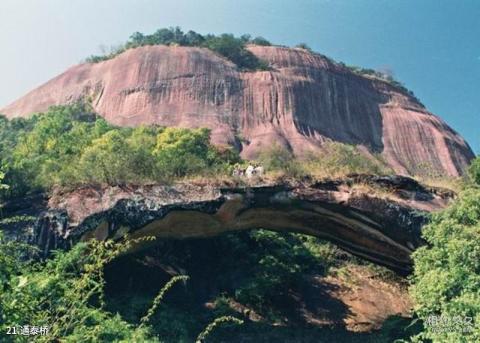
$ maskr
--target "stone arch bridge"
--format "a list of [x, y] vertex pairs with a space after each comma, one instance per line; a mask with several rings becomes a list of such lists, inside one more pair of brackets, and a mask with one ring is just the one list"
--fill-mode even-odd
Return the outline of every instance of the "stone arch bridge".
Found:
[[[93, 238], [100, 239], [119, 239], [127, 234], [132, 238], [147, 236], [181, 239], [207, 237], [234, 231], [257, 229], [298, 232], [315, 236], [331, 241], [343, 249], [375, 263], [386, 266], [402, 274], [410, 273], [412, 265], [410, 255], [413, 250], [422, 244], [421, 228], [427, 221], [428, 213], [442, 209], [454, 195], [448, 191], [426, 187], [407, 177], [393, 176], [383, 177], [364, 175], [354, 175], [343, 179], [298, 183], [285, 182], [270, 184], [219, 186], [183, 183], [169, 186], [163, 185], [99, 187], [89, 186], [66, 192], [56, 192], [49, 196], [39, 195], [10, 202], [4, 206], [4, 216], [24, 216], [35, 218], [28, 225], [14, 224], [3, 228], [6, 234], [38, 245], [44, 255], [55, 249], [67, 249], [77, 242]], [[153, 240], [133, 249], [145, 249]]]

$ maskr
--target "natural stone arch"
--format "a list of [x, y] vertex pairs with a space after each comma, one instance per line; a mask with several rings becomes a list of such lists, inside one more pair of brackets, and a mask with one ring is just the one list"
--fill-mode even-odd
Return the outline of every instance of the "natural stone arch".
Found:
[[[410, 273], [412, 263], [410, 257], [411, 252], [422, 243], [421, 228], [426, 220], [426, 213], [443, 208], [453, 194], [435, 189], [427, 189], [411, 179], [403, 177], [354, 176], [349, 178], [304, 184], [286, 183], [262, 186], [238, 187], [218, 187], [206, 185], [178, 184], [173, 186], [85, 187], [71, 192], [54, 194], [43, 206], [40, 218], [26, 235], [47, 254], [51, 249], [66, 248], [79, 241], [91, 239], [119, 239], [127, 234], [132, 238], [147, 236], [177, 239], [214, 236], [227, 232], [256, 229], [297, 232], [311, 235], [331, 241], [343, 249], [378, 264], [386, 266], [401, 273]], [[154, 243], [147, 241], [133, 247], [135, 251]]]

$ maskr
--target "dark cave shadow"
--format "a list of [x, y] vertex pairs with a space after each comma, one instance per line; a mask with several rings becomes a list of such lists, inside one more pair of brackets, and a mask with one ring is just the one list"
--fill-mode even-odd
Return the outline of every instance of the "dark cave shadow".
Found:
[[[105, 270], [107, 309], [114, 313], [119, 312], [124, 319], [134, 324], [145, 314], [161, 287], [174, 275], [187, 274], [192, 278], [185, 284], [176, 286], [169, 291], [163, 301], [167, 307], [163, 307], [158, 311], [166, 311], [162, 318], [167, 326], [179, 318], [169, 318], [169, 307], [186, 318], [193, 318], [189, 328], [192, 333], [198, 333], [215, 318], [223, 314], [206, 304], [225, 292], [233, 292], [237, 286], [250, 272], [249, 265], [242, 265], [241, 256], [232, 257], [236, 264], [224, 266], [220, 262], [229, 254], [235, 255], [235, 251], [228, 251], [228, 246], [222, 246], [219, 242], [223, 237], [218, 238], [178, 240], [161, 240], [160, 245], [146, 251], [124, 256], [111, 263]], [[223, 326], [215, 331], [209, 341], [214, 342], [344, 342], [388, 342], [392, 340], [382, 340], [379, 333], [359, 333], [348, 331], [345, 327], [344, 321], [351, 313], [346, 305], [331, 294], [341, 291], [341, 286], [329, 283], [321, 274], [310, 274], [305, 280], [295, 280], [293, 287], [289, 288], [287, 294], [275, 300], [275, 306], [282, 319], [280, 324], [267, 320], [255, 321], [251, 319], [248, 312], [230, 312], [236, 317], [241, 318], [246, 322], [241, 326]], [[247, 245], [240, 247], [246, 251], [259, 248]], [[236, 238], [247, 233], [229, 234]], [[170, 340], [162, 338], [167, 342], [175, 342], [175, 339]], [[227, 274], [219, 277], [219, 273]]]
[[[311, 314], [310, 322], [317, 323], [323, 322], [327, 323], [330, 322], [331, 325], [340, 326], [344, 326], [343, 320], [349, 316], [351, 312], [347, 306], [340, 300], [332, 296], [332, 293], [341, 291], [341, 287], [327, 282], [320, 276], [310, 276], [310, 282], [303, 284], [299, 291], [304, 309], [309, 312], [299, 313], [304, 316]], [[307, 324], [308, 320], [304, 323]]]

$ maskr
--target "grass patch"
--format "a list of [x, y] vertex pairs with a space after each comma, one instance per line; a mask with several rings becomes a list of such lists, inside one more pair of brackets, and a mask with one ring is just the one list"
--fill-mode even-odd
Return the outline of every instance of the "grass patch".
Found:
[[311, 154], [302, 158], [295, 158], [292, 153], [282, 147], [276, 146], [260, 154], [259, 160], [265, 167], [268, 172], [278, 176], [297, 179], [308, 178], [320, 179], [325, 178], [337, 178], [344, 177], [350, 174], [365, 174], [384, 175], [391, 174], [392, 170], [388, 167], [385, 161], [378, 155], [368, 155], [362, 152], [356, 146], [335, 142], [327, 142], [322, 147], [322, 152]]

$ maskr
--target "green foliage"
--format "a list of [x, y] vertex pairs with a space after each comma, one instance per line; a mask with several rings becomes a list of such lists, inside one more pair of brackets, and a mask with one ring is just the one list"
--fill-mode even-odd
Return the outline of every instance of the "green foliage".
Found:
[[286, 177], [299, 178], [305, 177], [307, 174], [302, 164], [297, 161], [292, 153], [284, 148], [275, 144], [273, 147], [264, 151], [260, 154], [258, 159], [266, 169], [266, 170], [271, 172], [273, 171], [280, 172], [286, 176]]
[[[130, 247], [131, 242], [115, 245], [109, 242], [93, 242], [77, 244], [69, 253], [57, 252], [52, 260], [37, 263], [29, 262], [22, 255], [26, 247], [17, 243], [5, 241], [0, 235], [0, 266], [1, 270], [0, 289], [0, 330], [3, 334], [9, 326], [20, 326], [28, 324], [38, 326], [48, 326], [48, 336], [37, 336], [37, 342], [49, 342], [60, 339], [65, 342], [130, 342], [134, 341], [157, 342], [158, 340], [149, 334], [149, 329], [141, 327], [136, 328], [122, 320], [120, 316], [111, 314], [103, 309], [103, 267], [120, 253]], [[27, 341], [28, 336], [11, 337], [17, 341]]]
[[5, 177], [5, 173], [2, 171], [0, 171], [0, 190], [5, 190], [9, 188], [10, 187], [6, 184], [3, 184], [2, 181], [3, 181]]
[[376, 155], [372, 156], [367, 156], [356, 147], [352, 145], [335, 142], [329, 142], [324, 144], [324, 151], [321, 153], [309, 156], [307, 163], [307, 168], [314, 174], [318, 173], [325, 175], [346, 175], [355, 173], [360, 174], [369, 174], [384, 175], [392, 172], [386, 165], [385, 161], [382, 160], [381, 156]]
[[306, 50], [310, 52], [312, 52], [312, 49], [305, 43], [300, 43], [298, 44], [294, 47], [301, 49]]
[[25, 132], [30, 130], [38, 117], [34, 117], [30, 119], [16, 118], [8, 121], [4, 116], [0, 116], [0, 167], [4, 176], [4, 184], [9, 185], [9, 190], [0, 194], [3, 196], [8, 196], [17, 192], [21, 193], [25, 192], [28, 187], [25, 183], [25, 178], [20, 171], [12, 174], [12, 155], [14, 147], [17, 145], [19, 139]]
[[0, 135], [5, 137], [3, 143], [6, 147], [1, 162], [6, 167], [6, 182], [12, 186], [11, 194], [17, 195], [29, 189], [39, 189], [61, 183], [74, 175], [77, 166], [75, 162], [86, 147], [92, 140], [98, 137], [111, 128], [104, 120], [95, 116], [85, 105], [77, 104], [70, 106], [52, 107], [47, 113], [36, 115], [29, 119], [23, 120], [28, 125], [21, 125], [19, 130], [12, 125], [4, 128], [14, 134], [14, 139], [1, 131]]
[[[136, 323], [127, 323], [120, 315], [109, 312], [105, 309], [104, 292], [104, 267], [114, 259], [140, 241], [128, 240], [122, 243], [92, 241], [77, 244], [68, 252], [56, 252], [53, 258], [43, 262], [32, 262], [24, 257], [32, 248], [27, 245], [5, 240], [0, 231], [0, 332], [2, 336], [8, 328], [14, 326], [19, 327], [25, 325], [48, 326], [47, 336], [37, 336], [36, 342], [50, 342], [54, 341], [71, 342], [160, 342], [153, 332], [149, 322], [167, 293], [176, 283], [189, 280], [189, 276], [175, 276], [162, 287], [146, 314]], [[232, 317], [221, 317], [216, 319], [202, 331], [198, 337], [201, 342], [219, 325], [228, 321], [238, 323], [242, 321]], [[28, 342], [28, 336], [10, 336], [12, 342]], [[148, 237], [141, 240], [153, 240]]]
[[165, 296], [165, 295], [176, 283], [181, 282], [185, 282], [189, 280], [188, 276], [181, 275], [183, 276], [175, 276], [169, 281], [164, 285], [157, 296], [155, 298], [152, 305], [145, 316], [141, 318], [141, 325], [146, 325], [144, 324], [148, 323], [152, 316], [155, 312]]
[[230, 34], [223, 34], [219, 36], [207, 36], [204, 46], [213, 51], [225, 57], [233, 62], [242, 69], [247, 70], [268, 70], [268, 64], [260, 60], [252, 53], [246, 49], [244, 40], [237, 38]]
[[[253, 38], [247, 34], [237, 38], [231, 34], [225, 34], [215, 35], [211, 34], [203, 35], [193, 31], [183, 32], [180, 27], [161, 28], [152, 34], [148, 35], [138, 32], [133, 33], [125, 44], [112, 47], [102, 55], [93, 55], [85, 59], [87, 63], [96, 63], [113, 58], [129, 49], [149, 45], [173, 45], [202, 47], [207, 48], [221, 55], [235, 63], [242, 70], [268, 70], [270, 68], [267, 62], [261, 60], [247, 50], [245, 45], [250, 44], [262, 46], [271, 46], [272, 44], [261, 36]], [[419, 102], [414, 93], [406, 88], [402, 83], [394, 79], [391, 74], [372, 69], [346, 65], [345, 63], [341, 62], [338, 64], [359, 75], [371, 77], [388, 83], [411, 96]], [[305, 43], [299, 43], [294, 47], [314, 53], [310, 46]], [[320, 55], [334, 63], [337, 63], [325, 56]]]
[[[133, 256], [127, 256], [106, 272], [108, 285], [119, 284], [113, 291], [110, 285], [106, 300], [111, 312], [118, 312], [130, 322], [138, 322], [145, 312], [144, 308], [154, 300], [153, 290], [143, 288], [141, 284], [151, 284], [156, 277], [162, 280], [166, 277], [165, 271], [173, 267], [191, 277], [187, 287], [175, 289], [170, 296], [171, 302], [162, 304], [159, 309], [149, 320], [154, 333], [167, 342], [193, 342], [199, 333], [216, 318], [226, 316], [245, 316], [246, 312], [231, 308], [232, 303], [239, 303], [263, 317], [268, 324], [292, 316], [291, 292], [301, 292], [310, 285], [312, 275], [325, 275], [328, 270], [345, 260], [345, 255], [332, 245], [310, 236], [261, 230], [253, 230], [244, 232], [226, 234], [217, 237], [185, 240], [159, 240], [156, 247], [148, 251], [140, 252]], [[243, 330], [243, 327], [221, 326], [207, 338], [207, 342], [228, 341], [232, 330], [237, 330], [248, 335], [250, 328]], [[122, 276], [117, 277], [118, 273], [126, 270], [127, 266], [137, 268], [133, 274], [135, 282], [129, 286]], [[213, 303], [210, 311], [205, 311], [205, 301]], [[158, 262], [162, 267], [158, 268]]]
[[259, 36], [257, 37], [256, 37], [249, 42], [252, 44], [262, 46], [271, 46], [272, 44], [266, 39], [263, 37]]
[[248, 258], [250, 274], [243, 284], [235, 290], [234, 298], [239, 302], [247, 305], [268, 318], [273, 319], [277, 316], [277, 306], [283, 303], [288, 296], [289, 290], [296, 285], [301, 284], [304, 275], [311, 273], [325, 273], [328, 268], [336, 263], [334, 256], [339, 252], [332, 245], [320, 242], [315, 238], [303, 235], [283, 234], [265, 230], [258, 230], [248, 233], [248, 240], [243, 244], [247, 244], [249, 253]]
[[[226, 316], [244, 316], [243, 312], [233, 311], [229, 306], [229, 301], [238, 302], [257, 312], [268, 321], [291, 316], [288, 300], [292, 289], [299, 290], [310, 282], [310, 275], [323, 275], [331, 266], [335, 266], [343, 255], [332, 245], [310, 236], [273, 232], [261, 230], [255, 230], [236, 233], [231, 233], [206, 239], [202, 238], [183, 240], [157, 240], [155, 248], [124, 257], [118, 261], [106, 271], [107, 289], [106, 303], [109, 310], [114, 313], [118, 312], [131, 323], [139, 322], [145, 312], [145, 308], [154, 301], [155, 293], [148, 285], [156, 284], [154, 280], [165, 280], [172, 267], [191, 277], [186, 288], [177, 287], [169, 296], [170, 302], [162, 303], [157, 311], [148, 319], [153, 332], [167, 342], [193, 342], [199, 333], [216, 318]], [[228, 325], [220, 327], [207, 338], [206, 342], [229, 341], [229, 335], [237, 327]], [[129, 269], [129, 275], [135, 282], [127, 282], [121, 273]], [[210, 310], [205, 310], [205, 302], [215, 304], [214, 308], [207, 306]], [[220, 307], [223, 298], [226, 304]], [[238, 330], [244, 332], [241, 326]]]
[[391, 74], [379, 71], [369, 68], [364, 68], [356, 66], [347, 65], [342, 62], [338, 64], [348, 69], [354, 73], [359, 75], [366, 76], [380, 80], [386, 82], [400, 90], [406, 93], [410, 96], [414, 98], [417, 102], [421, 103], [419, 99], [415, 95], [412, 91], [407, 89], [404, 84], [395, 79]]
[[355, 173], [362, 174], [362, 173], [369, 174], [384, 175], [392, 172], [379, 155], [369, 156], [361, 152], [356, 146], [335, 142], [328, 142], [323, 145], [323, 149], [322, 153], [310, 154], [301, 159], [296, 158], [287, 150], [278, 146], [274, 146], [260, 154], [259, 159], [268, 171], [277, 171], [288, 177], [297, 178], [302, 178], [307, 176], [324, 177], [337, 177]]
[[95, 139], [84, 149], [78, 162], [78, 169], [80, 172], [80, 177], [90, 182], [97, 182], [111, 184], [120, 184], [135, 178], [135, 175], [142, 176], [142, 170], [136, 171], [134, 161], [136, 156], [134, 151], [127, 142], [127, 135], [122, 130], [114, 129]]
[[113, 58], [126, 51], [126, 47], [123, 45], [119, 45], [121, 46], [113, 46], [109, 48], [111, 49], [104, 49], [107, 50], [103, 55], [92, 55], [86, 58], [84, 62], [91, 63], [96, 63], [108, 60]]
[[[415, 266], [411, 293], [415, 301], [415, 310], [419, 318], [426, 322], [425, 329], [419, 339], [429, 339], [435, 342], [471, 342], [480, 341], [480, 247], [478, 243], [480, 238], [480, 191], [476, 188], [471, 188], [461, 193], [455, 203], [442, 212], [433, 215], [431, 223], [423, 228], [423, 235], [429, 245], [419, 248], [413, 255]], [[459, 317], [462, 321], [467, 317], [472, 318], [471, 332], [462, 332], [462, 326], [442, 328], [438, 326], [438, 321], [434, 318], [445, 318], [451, 321], [456, 321]], [[437, 326], [432, 325], [432, 321], [437, 321]]]
[[189, 31], [185, 34], [179, 27], [161, 28], [150, 35], [145, 35], [139, 32], [132, 34], [128, 42], [123, 46], [114, 48], [108, 53], [102, 56], [91, 56], [85, 60], [90, 63], [95, 63], [110, 59], [114, 57], [128, 49], [134, 48], [147, 45], [169, 45], [194, 46], [207, 48], [230, 60], [243, 70], [264, 70], [268, 69], [268, 64], [258, 58], [246, 49], [246, 44], [271, 45], [268, 41], [262, 37], [257, 37], [253, 39], [248, 35], [244, 35], [238, 38], [231, 34], [214, 35], [210, 34], [204, 36], [193, 31]]
[[468, 174], [472, 182], [477, 183], [475, 184], [480, 185], [480, 157], [476, 157], [472, 162], [468, 170]]
[[204, 331], [201, 332], [198, 336], [196, 340], [196, 343], [200, 343], [204, 342], [207, 337], [211, 334], [216, 327], [223, 324], [228, 322], [233, 323], [239, 325], [243, 324], [243, 320], [230, 316], [224, 316], [217, 318], [206, 327]]
[[240, 160], [238, 154], [231, 150], [221, 152], [209, 143], [210, 133], [205, 129], [190, 130], [186, 129], [152, 127], [122, 128], [111, 126], [103, 119], [93, 114], [87, 105], [76, 104], [71, 106], [52, 107], [48, 112], [34, 116], [30, 119], [0, 121], [0, 146], [4, 147], [0, 152], [0, 164], [5, 172], [5, 183], [11, 186], [5, 195], [12, 196], [24, 194], [29, 191], [47, 189], [57, 185], [67, 186], [82, 183], [105, 183], [110, 184], [137, 183], [170, 180], [174, 178], [198, 175], [226, 173], [230, 165]]
[[187, 129], [167, 128], [157, 136], [157, 142], [152, 154], [156, 157], [158, 172], [167, 177], [182, 177], [187, 175], [198, 174], [210, 170], [218, 173], [221, 169], [226, 170], [226, 163], [231, 164], [239, 161], [238, 156], [231, 155], [231, 159], [224, 159], [225, 155], [222, 156], [219, 151], [214, 148], [210, 145], [210, 134], [208, 129], [197, 129], [191, 130]]

